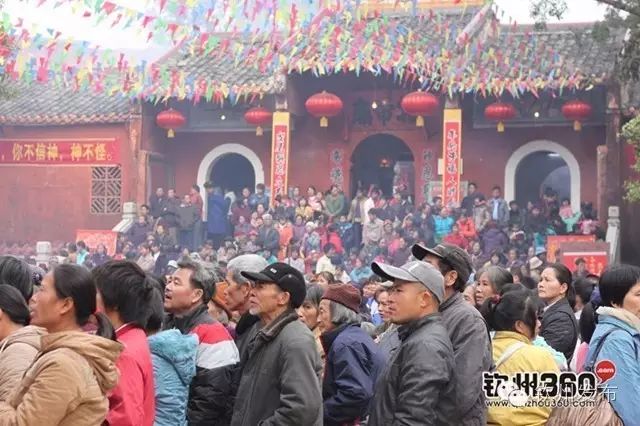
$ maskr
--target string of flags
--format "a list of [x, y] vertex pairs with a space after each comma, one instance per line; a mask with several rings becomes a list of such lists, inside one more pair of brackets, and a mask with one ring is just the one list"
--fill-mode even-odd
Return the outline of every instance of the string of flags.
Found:
[[401, 84], [407, 84], [442, 93], [477, 93], [484, 96], [501, 96], [505, 91], [516, 97], [525, 92], [587, 88], [604, 80], [607, 76], [587, 76], [567, 67], [565, 58], [537, 39], [536, 34], [523, 31], [515, 25], [501, 25], [496, 8], [463, 8], [454, 13], [445, 9], [419, 10], [416, 1], [395, 0], [391, 11], [382, 9], [383, 0], [320, 0], [146, 0], [140, 10], [113, 0], [40, 0], [38, 5], [69, 6], [74, 12], [96, 24], [108, 23], [113, 28], [134, 28], [151, 42], [173, 46], [172, 56], [198, 57], [236, 69], [249, 69], [262, 76], [241, 84], [219, 80], [220, 76], [197, 75], [173, 60], [161, 60], [154, 63], [133, 59], [118, 51], [100, 48], [85, 41], [70, 39], [57, 30], [24, 25], [25, 18], [2, 13], [0, 25], [0, 73], [11, 80], [27, 83], [51, 83], [112, 95], [158, 102], [171, 98], [220, 102], [252, 99], [272, 90], [272, 77], [283, 74], [310, 72], [317, 76], [341, 73], [388, 75]]

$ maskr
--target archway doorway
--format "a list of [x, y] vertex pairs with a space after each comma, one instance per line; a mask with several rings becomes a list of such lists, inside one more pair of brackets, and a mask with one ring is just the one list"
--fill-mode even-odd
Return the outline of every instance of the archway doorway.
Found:
[[256, 185], [255, 178], [255, 173], [251, 162], [245, 157], [236, 153], [230, 153], [222, 156], [215, 162], [211, 170], [209, 179], [214, 185], [222, 188], [225, 192], [229, 190], [233, 191], [237, 194], [240, 194], [243, 188], [248, 187], [252, 192]]
[[[561, 144], [546, 140], [536, 140], [527, 143], [514, 151], [507, 162], [505, 169], [505, 176], [504, 189], [506, 201], [516, 200], [524, 204], [532, 198], [537, 199], [546, 186], [553, 188], [560, 196], [569, 198], [574, 209], [579, 209], [581, 204], [581, 170], [580, 165], [571, 151]], [[529, 184], [524, 184], [524, 180], [531, 180]], [[524, 178], [518, 175], [523, 174]]]
[[[217, 146], [207, 153], [202, 160], [198, 168], [197, 175], [197, 181], [200, 186], [202, 196], [204, 201], [203, 217], [206, 221], [208, 207], [207, 204], [207, 193], [204, 188], [204, 183], [210, 180], [215, 165], [226, 156], [235, 154], [245, 158], [250, 163], [254, 178], [255, 185], [260, 184], [265, 182], [265, 174], [262, 162], [256, 153], [252, 150], [244, 145], [233, 143], [228, 143]], [[238, 174], [234, 170], [233, 175]]]
[[379, 187], [386, 196], [390, 197], [394, 191], [404, 187], [404, 192], [413, 197], [415, 190], [414, 186], [415, 182], [414, 158], [410, 149], [400, 138], [387, 134], [375, 134], [364, 139], [354, 150], [351, 157], [351, 194], [354, 195], [359, 186], [366, 191], [373, 186]]
[[516, 200], [520, 206], [525, 206], [528, 201], [536, 202], [541, 199], [542, 195], [548, 187], [557, 193], [560, 200], [566, 198], [570, 199], [571, 193], [571, 176], [569, 168], [567, 164], [558, 153], [547, 151], [539, 151], [530, 154], [520, 161], [517, 167], [515, 180], [516, 196]]

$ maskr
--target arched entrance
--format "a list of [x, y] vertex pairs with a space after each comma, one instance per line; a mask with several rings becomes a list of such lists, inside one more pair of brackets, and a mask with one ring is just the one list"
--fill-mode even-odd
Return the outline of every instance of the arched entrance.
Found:
[[224, 191], [231, 190], [240, 195], [243, 188], [248, 187], [252, 192], [255, 187], [255, 173], [251, 162], [245, 157], [239, 154], [233, 153], [222, 155], [212, 167], [209, 180], [216, 186], [221, 187]]
[[[197, 181], [200, 187], [204, 203], [203, 217], [206, 219], [207, 209], [207, 195], [204, 189], [204, 183], [214, 178], [214, 174], [223, 181], [215, 184], [224, 187], [227, 179], [227, 185], [240, 185], [240, 189], [245, 181], [250, 181], [252, 189], [258, 184], [265, 182], [264, 168], [260, 159], [254, 151], [241, 144], [230, 143], [217, 146], [205, 155], [199, 166], [197, 176]], [[246, 161], [250, 164], [253, 175], [252, 177], [246, 168], [247, 172], [238, 171], [237, 169], [229, 169], [231, 165], [235, 164], [241, 167], [246, 167]], [[232, 170], [232, 174], [227, 171]], [[250, 186], [246, 184], [243, 186]]]
[[516, 200], [521, 205], [525, 205], [527, 201], [534, 201], [539, 199], [542, 193], [548, 186], [558, 193], [559, 198], [569, 198], [574, 209], [579, 209], [581, 201], [581, 173], [579, 164], [571, 152], [566, 148], [556, 143], [542, 140], [530, 142], [517, 149], [508, 160], [505, 170], [505, 197], [507, 201]]
[[557, 193], [559, 199], [570, 198], [571, 189], [570, 184], [571, 178], [569, 169], [565, 161], [561, 158], [559, 154], [547, 151], [538, 151], [527, 156], [520, 162], [517, 168], [515, 177], [516, 199], [519, 205], [524, 206], [529, 201], [535, 202], [540, 199], [546, 188], [551, 188]]
[[364, 139], [354, 150], [351, 157], [351, 194], [354, 194], [359, 186], [367, 190], [373, 185], [378, 186], [386, 196], [391, 196], [396, 188], [404, 185], [408, 194], [413, 196], [415, 191], [414, 185], [415, 181], [414, 158], [410, 149], [400, 138], [387, 134], [375, 134]]

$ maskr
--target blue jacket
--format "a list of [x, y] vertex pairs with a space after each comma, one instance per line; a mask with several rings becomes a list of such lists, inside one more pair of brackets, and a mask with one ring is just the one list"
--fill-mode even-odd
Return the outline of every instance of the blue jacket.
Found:
[[368, 413], [368, 406], [374, 394], [376, 380], [385, 363], [384, 358], [380, 350], [371, 338], [356, 324], [345, 324], [322, 335], [321, 340], [326, 353], [325, 370], [322, 393], [323, 399], [324, 425], [338, 425], [350, 424], [359, 419], [363, 419]]
[[225, 234], [227, 231], [227, 216], [228, 206], [227, 201], [221, 194], [208, 194], [207, 202], [208, 206], [207, 217], [207, 231], [211, 234]]
[[453, 224], [454, 224], [454, 219], [450, 216], [445, 218], [438, 215], [439, 216], [434, 216], [435, 230], [435, 235], [437, 239], [441, 240], [445, 236], [451, 233]]
[[637, 392], [640, 387], [640, 331], [627, 322], [615, 316], [616, 311], [623, 311], [615, 308], [599, 308], [598, 324], [589, 344], [589, 352], [587, 356], [586, 364], [593, 358], [595, 349], [602, 338], [608, 331], [615, 330], [607, 336], [596, 359], [596, 363], [601, 360], [609, 360], [615, 364], [616, 369], [615, 376], [606, 382], [606, 386], [615, 394], [615, 398], [608, 399], [618, 415], [623, 421], [625, 425], [637, 424], [640, 414]]
[[189, 386], [196, 372], [196, 358], [198, 339], [196, 335], [183, 335], [177, 328], [160, 332], [148, 338], [152, 359], [154, 373], [156, 400], [156, 411], [155, 426], [183, 426], [187, 424], [186, 417], [186, 410], [189, 393]]

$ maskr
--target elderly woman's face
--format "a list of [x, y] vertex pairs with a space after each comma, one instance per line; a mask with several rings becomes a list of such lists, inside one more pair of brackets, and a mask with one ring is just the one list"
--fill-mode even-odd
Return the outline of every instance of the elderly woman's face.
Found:
[[319, 307], [310, 301], [306, 299], [301, 306], [297, 309], [297, 313], [299, 318], [310, 330], [314, 330], [318, 326], [319, 322]]
[[334, 326], [331, 321], [330, 305], [330, 301], [326, 299], [322, 299], [320, 303], [319, 308], [319, 324], [324, 332], [332, 330]]

